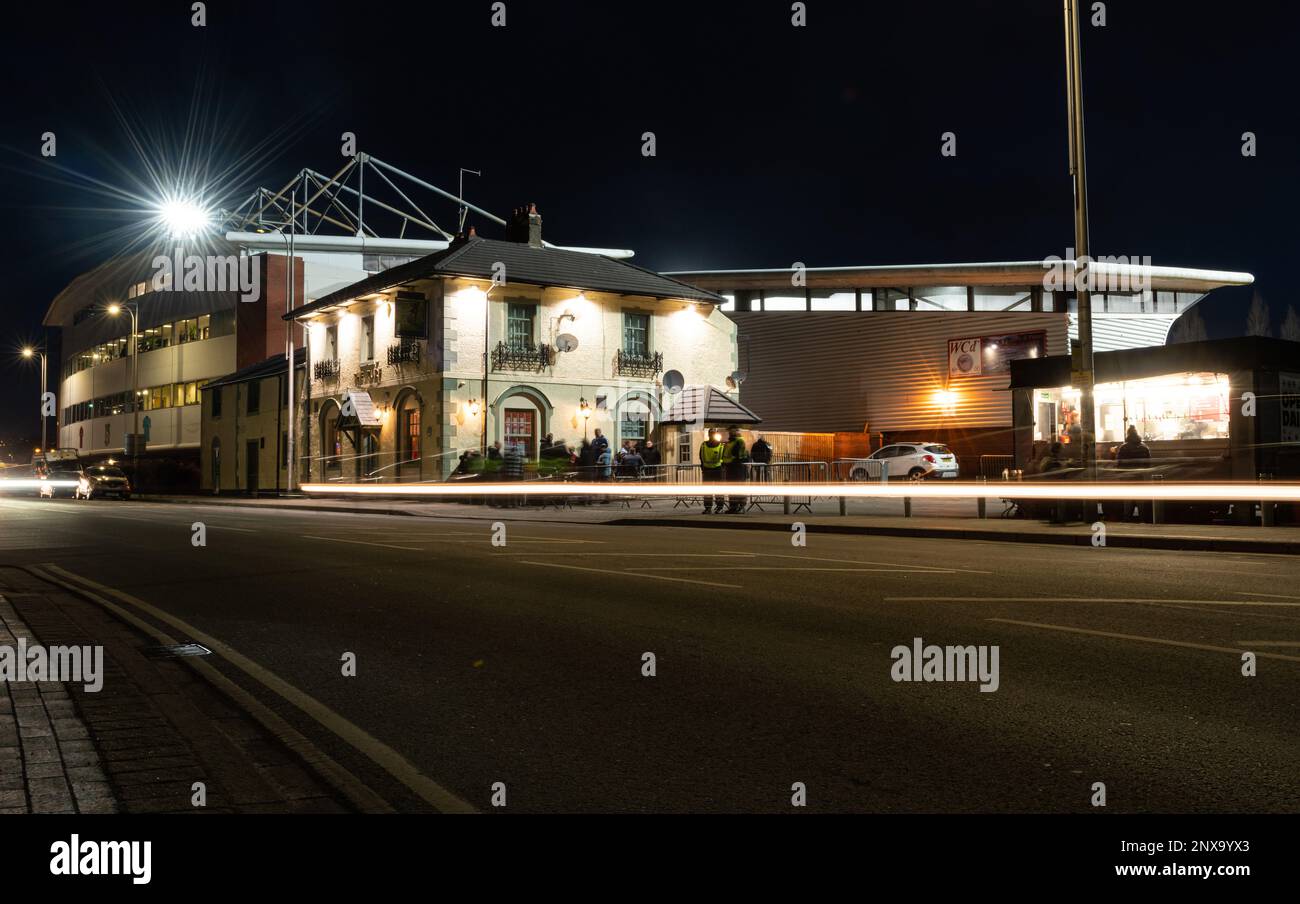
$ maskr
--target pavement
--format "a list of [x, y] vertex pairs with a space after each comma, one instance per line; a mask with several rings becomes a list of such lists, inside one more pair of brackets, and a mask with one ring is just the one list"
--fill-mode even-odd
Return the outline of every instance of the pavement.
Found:
[[14, 649], [21, 638], [26, 646], [102, 648], [103, 664], [98, 688], [83, 681], [28, 680], [0, 682], [0, 814], [307, 812], [347, 812], [351, 805], [338, 790], [323, 782], [271, 733], [189, 668], [185, 660], [161, 655], [154, 641], [96, 604], [32, 569], [10, 565], [0, 569], [0, 645]]
[[[431, 502], [391, 497], [331, 497], [157, 496], [139, 498], [154, 502], [188, 505], [216, 505], [318, 512], [561, 523], [774, 530], [788, 533], [795, 520], [815, 532], [1047, 544], [1094, 545], [1097, 541], [1093, 523], [1075, 522], [1058, 524], [1023, 518], [1001, 517], [1002, 504], [990, 499], [986, 518], [979, 518], [974, 500], [915, 500], [909, 516], [904, 516], [900, 500], [848, 500], [845, 515], [841, 515], [838, 501], [816, 500], [792, 507], [786, 515], [780, 502], [751, 507], [744, 516], [702, 515], [698, 505], [663, 499], [642, 501], [638, 499], [582, 505], [538, 505], [510, 508], [449, 502]], [[1152, 524], [1106, 521], [1106, 545], [1117, 547], [1300, 555], [1300, 527], [1209, 524]]]
[[[278, 505], [0, 499], [0, 574], [34, 568], [86, 605], [106, 600], [147, 627], [213, 650], [202, 662], [248, 697], [234, 710], [265, 710], [257, 725], [280, 723], [272, 745], [359, 810], [367, 792], [398, 812], [789, 812], [796, 783], [815, 812], [1094, 812], [1095, 784], [1105, 784], [1110, 812], [1298, 812], [1295, 748], [1300, 737], [1299, 569], [1293, 556], [819, 532], [747, 529], [687, 515], [713, 529], [604, 521], [645, 517], [617, 506], [571, 514], [449, 506], [454, 512], [402, 518]], [[998, 689], [984, 693], [974, 680], [896, 681], [896, 650], [924, 642], [999, 650]], [[138, 679], [145, 695], [169, 695], [176, 674]], [[43, 609], [10, 592], [23, 619]]]

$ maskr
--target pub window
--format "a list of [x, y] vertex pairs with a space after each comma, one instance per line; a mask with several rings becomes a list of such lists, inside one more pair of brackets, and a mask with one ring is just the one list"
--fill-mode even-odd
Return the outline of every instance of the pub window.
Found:
[[333, 361], [337, 360], [338, 354], [338, 330], [337, 323], [327, 326], [325, 333], [325, 345], [323, 357], [325, 361]]
[[507, 317], [507, 339], [510, 349], [522, 350], [531, 348], [534, 343], [536, 306], [532, 304], [509, 303]]
[[261, 385], [259, 380], [253, 380], [248, 383], [246, 399], [246, 414], [251, 415], [258, 413], [260, 409], [260, 395]]
[[211, 417], [218, 418], [222, 416], [223, 388], [219, 387], [211, 391]]
[[648, 358], [650, 349], [649, 336], [650, 317], [648, 313], [625, 312], [623, 316], [623, 352], [629, 356], [636, 358]]
[[375, 319], [374, 315], [366, 315], [362, 320], [360, 358], [361, 362], [370, 362], [374, 360]]

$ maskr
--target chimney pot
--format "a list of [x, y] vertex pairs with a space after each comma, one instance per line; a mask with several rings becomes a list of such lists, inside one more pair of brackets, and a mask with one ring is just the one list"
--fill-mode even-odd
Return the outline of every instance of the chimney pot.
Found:
[[528, 243], [530, 247], [537, 248], [543, 248], [542, 233], [542, 219], [538, 211], [535, 203], [530, 203], [528, 210]]

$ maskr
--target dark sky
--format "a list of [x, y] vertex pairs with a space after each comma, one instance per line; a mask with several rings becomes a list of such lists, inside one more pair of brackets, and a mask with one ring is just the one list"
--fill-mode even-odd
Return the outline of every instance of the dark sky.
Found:
[[[849, 3], [807, 0], [808, 27], [792, 28], [790, 2], [602, 3], [507, 0], [507, 27], [491, 27], [491, 1], [347, 4], [213, 0], [204, 29], [190, 25], [190, 2], [11, 5], [0, 44], [0, 202], [6, 209], [2, 354], [37, 336], [47, 303], [75, 276], [111, 252], [131, 206], [42, 178], [54, 174], [39, 152], [41, 133], [56, 132], [60, 166], [126, 188], [151, 160], [178, 158], [186, 137], [220, 169], [267, 137], [277, 147], [240, 186], [281, 185], [303, 166], [331, 173], [341, 165], [339, 135], [352, 130], [362, 150], [452, 190], [460, 165], [485, 171], [466, 187], [470, 198], [501, 215], [529, 200], [539, 203], [552, 242], [635, 248], [640, 265], [663, 269], [1032, 259], [1065, 252], [1074, 242], [1066, 148], [1061, 10], [1056, 1]], [[1300, 202], [1294, 70], [1300, 23], [1294, 4], [1117, 0], [1106, 4], [1106, 27], [1084, 27], [1084, 76], [1094, 254], [1150, 255], [1154, 263], [1251, 271], [1277, 322], [1293, 299], [1284, 277]], [[35, 372], [1, 360], [0, 436], [28, 426]], [[1251, 293], [1219, 292], [1204, 305], [1212, 336], [1240, 333]], [[940, 156], [941, 133], [957, 133], [957, 158]], [[1241, 134], [1257, 133], [1258, 157], [1241, 156]], [[640, 155], [644, 131], [656, 132], [657, 157]], [[450, 227], [454, 211], [436, 206], [429, 212]]]

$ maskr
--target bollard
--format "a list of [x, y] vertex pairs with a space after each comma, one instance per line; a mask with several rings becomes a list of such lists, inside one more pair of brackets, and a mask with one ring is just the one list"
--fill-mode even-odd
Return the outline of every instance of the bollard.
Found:
[[[1163, 499], [1152, 497], [1152, 525], [1160, 524], [1165, 520], [1164, 503]], [[1163, 475], [1158, 474], [1153, 476], [1153, 481], [1158, 485], [1163, 479]]]
[[912, 515], [912, 497], [903, 497], [904, 507], [904, 517], [910, 518]]
[[842, 494], [839, 498], [839, 513], [842, 517], [847, 515], [846, 505], [847, 501], [847, 497]]
[[790, 498], [787, 494], [783, 498], [783, 514], [787, 515], [791, 515], [791, 507]]
[[987, 481], [985, 477], [980, 477], [977, 482], [981, 493], [977, 498], [977, 503], [978, 517], [981, 519], [987, 519], [987, 498], [982, 492], [987, 489]]

